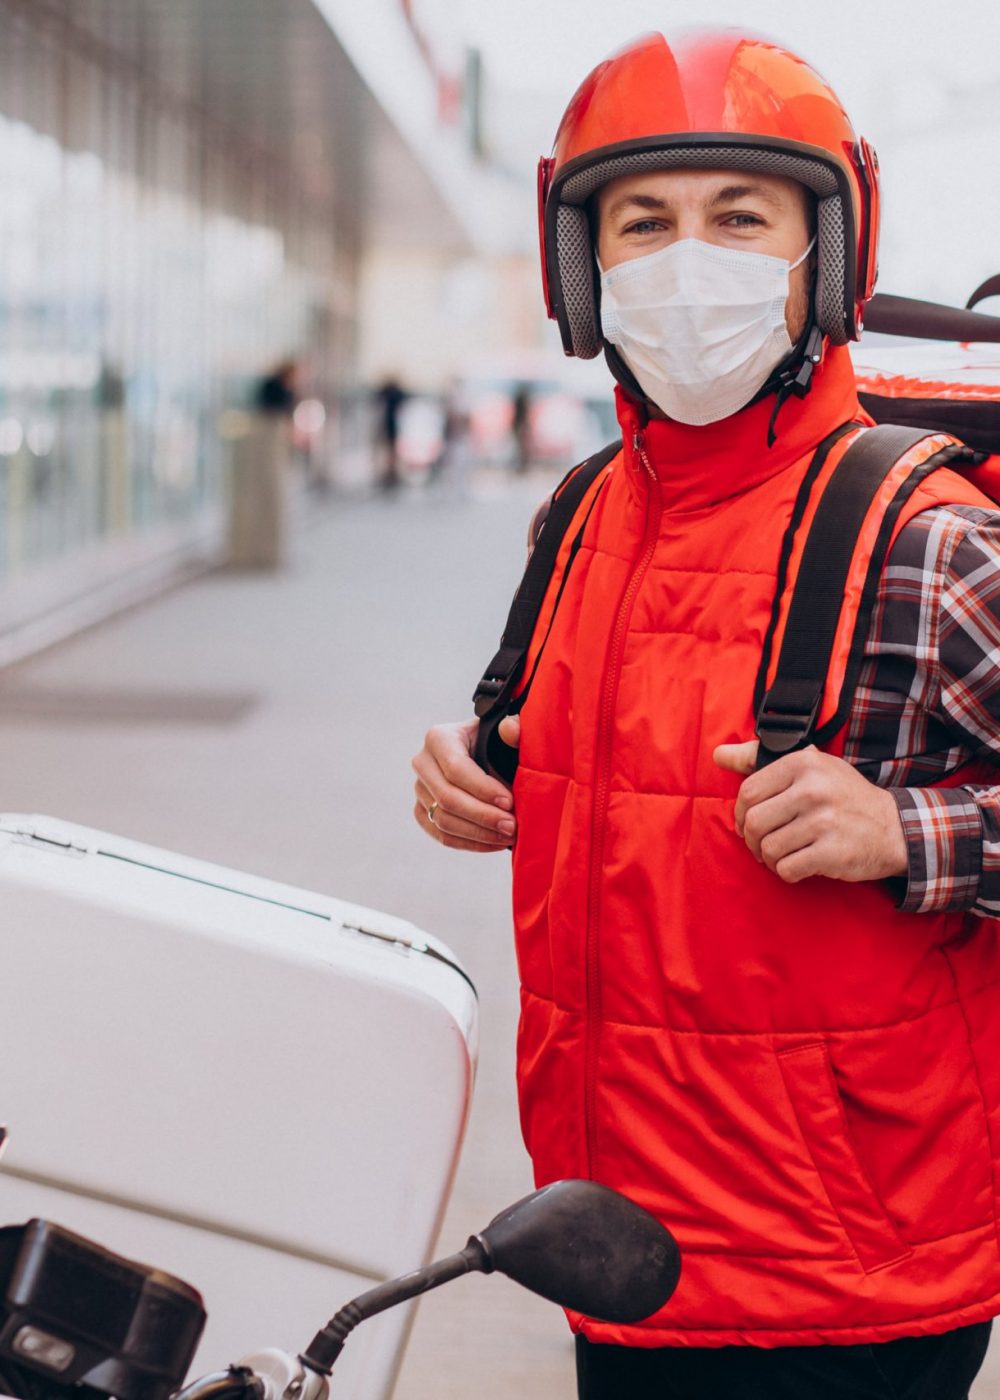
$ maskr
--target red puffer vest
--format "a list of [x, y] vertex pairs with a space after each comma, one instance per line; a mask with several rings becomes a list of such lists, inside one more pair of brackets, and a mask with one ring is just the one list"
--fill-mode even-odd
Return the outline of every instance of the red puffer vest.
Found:
[[[590, 1339], [641, 1346], [860, 1343], [942, 1331], [1000, 1314], [997, 1154], [1000, 1143], [1000, 946], [997, 925], [960, 915], [899, 913], [889, 887], [812, 879], [791, 887], [755, 861], [734, 831], [733, 807], [740, 780], [711, 761], [715, 745], [753, 737], [752, 693], [775, 588], [779, 548], [801, 479], [819, 442], [839, 424], [862, 418], [847, 350], [831, 350], [807, 398], [784, 406], [776, 446], [765, 448], [770, 402], [761, 402], [706, 430], [658, 420], [640, 428], [634, 405], [619, 397], [625, 450], [596, 487], [583, 543], [553, 616], [558, 566], [535, 635], [548, 635], [523, 713], [515, 798], [520, 830], [514, 856], [514, 906], [522, 990], [519, 1083], [523, 1130], [540, 1184], [562, 1177], [590, 1176], [622, 1191], [663, 1219], [679, 1240], [684, 1268], [675, 1296], [661, 1312], [637, 1327], [570, 1318]], [[964, 480], [940, 470], [919, 486], [900, 522], [942, 500], [985, 502]]]

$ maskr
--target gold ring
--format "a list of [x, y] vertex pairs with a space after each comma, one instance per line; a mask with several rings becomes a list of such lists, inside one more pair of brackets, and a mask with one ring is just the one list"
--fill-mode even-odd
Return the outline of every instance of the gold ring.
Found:
[[427, 810], [427, 816], [430, 823], [434, 824], [435, 813], [439, 805], [438, 801], [435, 799]]

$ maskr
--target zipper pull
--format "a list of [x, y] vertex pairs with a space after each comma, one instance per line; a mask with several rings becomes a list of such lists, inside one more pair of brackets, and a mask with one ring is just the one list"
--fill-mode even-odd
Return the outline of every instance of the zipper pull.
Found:
[[639, 471], [640, 465], [652, 482], [656, 482], [656, 474], [646, 454], [643, 436], [639, 430], [635, 430], [633, 436], [633, 444], [635, 460], [633, 464], [634, 470]]

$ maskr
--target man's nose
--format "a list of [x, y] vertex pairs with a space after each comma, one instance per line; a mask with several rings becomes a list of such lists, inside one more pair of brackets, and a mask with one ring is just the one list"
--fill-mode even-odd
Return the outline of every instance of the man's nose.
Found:
[[703, 241], [711, 241], [710, 223], [700, 211], [681, 211], [676, 218], [674, 236], [672, 241], [679, 241], [685, 239], [697, 239]]

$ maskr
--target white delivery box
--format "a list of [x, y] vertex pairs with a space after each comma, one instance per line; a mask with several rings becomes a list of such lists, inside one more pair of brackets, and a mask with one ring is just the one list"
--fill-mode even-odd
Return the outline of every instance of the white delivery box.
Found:
[[[0, 1118], [11, 1134], [0, 1170], [0, 1224], [46, 1217], [123, 1254], [174, 1273], [203, 1293], [210, 1318], [190, 1375], [217, 1369], [263, 1346], [302, 1351], [318, 1328], [349, 1298], [430, 1258], [451, 1184], [470, 1102], [476, 1050], [477, 1004], [471, 981], [448, 950], [401, 919], [46, 817], [0, 815]], [[402, 1308], [366, 1323], [350, 1340], [332, 1378], [332, 1394], [364, 1400], [388, 1396], [405, 1341], [410, 1309]]]

